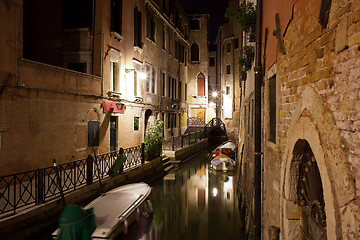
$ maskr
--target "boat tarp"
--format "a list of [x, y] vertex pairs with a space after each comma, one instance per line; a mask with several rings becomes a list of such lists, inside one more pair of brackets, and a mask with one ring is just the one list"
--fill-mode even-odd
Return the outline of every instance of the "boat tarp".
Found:
[[92, 234], [95, 229], [95, 216], [93, 212], [93, 208], [87, 209], [83, 209], [82, 207], [74, 205], [68, 205], [63, 211], [58, 221], [59, 223], [59, 230], [58, 234], [56, 238], [58, 240], [89, 240]]

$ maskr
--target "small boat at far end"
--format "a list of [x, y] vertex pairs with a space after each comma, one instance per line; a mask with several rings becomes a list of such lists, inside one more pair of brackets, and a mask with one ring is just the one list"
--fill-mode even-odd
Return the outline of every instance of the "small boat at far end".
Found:
[[233, 159], [232, 159], [228, 156], [224, 154], [221, 154], [217, 156], [211, 161], [211, 165], [214, 170], [219, 171], [233, 171], [235, 167], [235, 163], [234, 163]]
[[234, 141], [230, 140], [228, 140], [216, 147], [215, 150], [213, 150], [211, 154], [212, 158], [214, 158], [221, 154], [227, 155], [229, 157], [233, 159], [235, 158], [236, 144]]
[[[152, 213], [152, 208], [150, 200], [148, 198], [151, 192], [151, 187], [145, 183], [134, 183], [132, 184], [124, 185], [110, 191], [100, 196], [86, 206], [85, 206], [84, 211], [89, 212], [91, 210], [90, 214], [94, 216], [95, 220], [95, 226], [90, 238], [86, 239], [113, 239], [122, 232], [126, 233], [130, 224], [134, 221], [138, 221], [142, 212], [145, 215]], [[52, 234], [55, 239], [70, 239], [66, 236], [62, 236], [65, 232], [67, 235], [74, 234], [72, 232], [79, 227], [74, 225], [83, 219], [66, 224], [61, 224], [64, 213], [59, 219], [60, 228], [58, 229]], [[63, 210], [69, 213], [68, 206]], [[86, 213], [83, 214], [85, 217]]]

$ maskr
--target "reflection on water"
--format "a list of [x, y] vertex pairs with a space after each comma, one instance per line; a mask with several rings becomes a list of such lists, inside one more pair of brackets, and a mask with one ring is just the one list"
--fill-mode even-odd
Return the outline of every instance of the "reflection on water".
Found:
[[231, 173], [217, 172], [211, 169], [207, 156], [203, 156], [189, 161], [180, 167], [180, 169], [166, 176], [162, 179], [149, 184], [153, 187], [151, 195], [154, 212], [151, 219], [142, 218], [139, 223], [132, 225], [127, 235], [121, 235], [118, 239], [154, 239], [158, 240], [197, 239], [243, 239], [242, 234], [238, 204], [238, 197], [236, 189], [237, 183], [237, 173]]

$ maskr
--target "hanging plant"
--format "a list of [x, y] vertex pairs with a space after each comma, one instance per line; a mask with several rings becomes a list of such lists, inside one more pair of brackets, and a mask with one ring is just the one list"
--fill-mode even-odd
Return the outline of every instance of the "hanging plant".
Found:
[[247, 71], [241, 68], [240, 68], [239, 72], [240, 80], [245, 81], [247, 78]]
[[244, 45], [242, 54], [240, 55], [238, 63], [240, 67], [240, 69], [242, 69], [245, 71], [249, 71], [251, 68], [252, 63], [254, 59], [254, 47], [252, 46], [245, 46]]
[[243, 31], [250, 33], [253, 33], [255, 29], [256, 21], [256, 10], [253, 3], [252, 2], [248, 2], [243, 4], [242, 5], [237, 11], [232, 12], [228, 7], [224, 16], [232, 19], [236, 22], [239, 23]]
[[254, 47], [249, 45], [247, 45], [243, 47], [243, 50], [247, 60], [251, 62], [254, 60]]

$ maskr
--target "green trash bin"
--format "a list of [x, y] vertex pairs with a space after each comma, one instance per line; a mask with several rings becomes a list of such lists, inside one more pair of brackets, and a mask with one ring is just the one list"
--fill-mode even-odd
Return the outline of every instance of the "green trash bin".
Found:
[[93, 212], [93, 208], [89, 209], [83, 209], [82, 207], [74, 205], [68, 205], [63, 211], [58, 221], [59, 223], [59, 230], [58, 234], [56, 238], [58, 240], [89, 240], [92, 234], [95, 229], [95, 216]]

